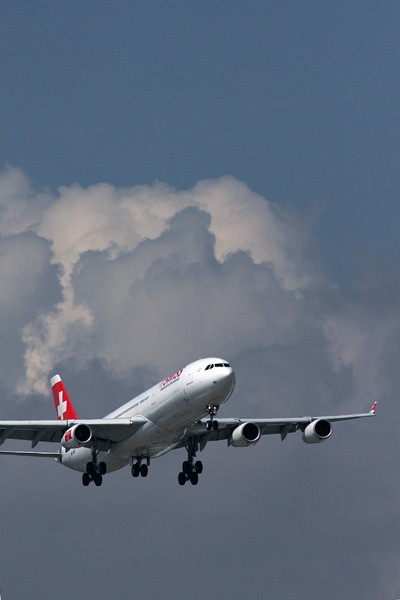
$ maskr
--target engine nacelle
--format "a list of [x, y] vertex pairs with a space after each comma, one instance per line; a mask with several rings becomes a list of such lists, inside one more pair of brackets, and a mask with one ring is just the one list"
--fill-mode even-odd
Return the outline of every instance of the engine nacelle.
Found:
[[230, 444], [235, 447], [240, 447], [249, 446], [255, 444], [259, 439], [261, 435], [260, 429], [258, 425], [250, 422], [246, 422], [236, 427], [231, 436], [230, 440]]
[[327, 439], [331, 435], [332, 431], [332, 427], [330, 422], [326, 420], [322, 419], [318, 419], [311, 422], [305, 429], [303, 433], [302, 438], [304, 442], [310, 444], [315, 443], [319, 443]]
[[62, 446], [67, 449], [77, 448], [86, 444], [90, 441], [92, 437], [92, 433], [91, 429], [88, 425], [82, 424], [76, 424], [65, 432], [61, 441]]

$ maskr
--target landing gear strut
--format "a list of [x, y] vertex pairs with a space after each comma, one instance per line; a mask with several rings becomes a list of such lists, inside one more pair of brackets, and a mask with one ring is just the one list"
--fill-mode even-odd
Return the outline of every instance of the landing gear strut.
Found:
[[143, 477], [147, 477], [148, 473], [148, 466], [150, 462], [149, 458], [145, 459], [147, 460], [147, 464], [142, 464], [143, 457], [138, 457], [140, 458], [137, 458], [135, 463], [132, 464], [131, 471], [133, 477], [137, 477], [140, 475]]
[[208, 405], [206, 408], [208, 414], [209, 414], [210, 418], [206, 423], [206, 429], [210, 431], [210, 430], [215, 429], [213, 430], [218, 430], [218, 421], [214, 420], [214, 416], [218, 413], [219, 406], [212, 405]]
[[194, 462], [194, 458], [196, 454], [198, 447], [198, 443], [196, 437], [189, 439], [186, 447], [188, 454], [188, 459], [183, 462], [182, 466], [182, 470], [178, 476], [178, 481], [179, 485], [183, 486], [188, 481], [190, 481], [192, 485], [197, 485], [198, 481], [198, 475], [202, 473], [203, 469], [203, 465], [201, 461]]

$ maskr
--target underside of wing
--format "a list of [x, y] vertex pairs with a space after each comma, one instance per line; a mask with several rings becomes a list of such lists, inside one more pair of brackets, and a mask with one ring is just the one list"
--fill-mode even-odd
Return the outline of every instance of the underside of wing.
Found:
[[218, 429], [207, 430], [207, 419], [203, 419], [188, 428], [182, 441], [183, 447], [190, 438], [196, 438], [201, 451], [209, 441], [227, 440], [229, 445], [240, 446], [252, 445], [258, 441], [262, 435], [280, 434], [282, 442], [288, 434], [300, 430], [304, 432], [309, 426], [319, 423], [324, 432], [317, 433], [316, 437], [303, 440], [309, 443], [323, 440], [330, 436], [331, 432], [330, 422], [335, 422], [374, 416], [375, 404], [370, 412], [353, 414], [315, 417], [310, 416], [293, 418], [249, 419], [234, 418], [218, 419]]
[[31, 441], [33, 449], [39, 442], [45, 442], [60, 443], [65, 432], [75, 425], [83, 424], [90, 428], [93, 438], [105, 442], [113, 443], [122, 441], [133, 435], [138, 429], [144, 425], [147, 421], [144, 417], [138, 416], [131, 419], [125, 419], [71, 420], [65, 421], [61, 420], [37, 421], [0, 421], [0, 446], [8, 439], [26, 440]]
[[61, 456], [60, 452], [46, 452], [24, 451], [0, 451], [0, 455], [24, 456], [42, 457], [49, 458], [54, 458], [60, 460], [60, 456]]

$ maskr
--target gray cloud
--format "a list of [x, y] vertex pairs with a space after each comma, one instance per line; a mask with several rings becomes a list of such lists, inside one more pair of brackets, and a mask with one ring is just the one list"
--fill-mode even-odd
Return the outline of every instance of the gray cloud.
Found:
[[[259, 286], [266, 286], [266, 276], [277, 279], [276, 291], [289, 297], [291, 293], [298, 297], [306, 290], [321, 285], [323, 278], [320, 268], [309, 258], [310, 236], [309, 222], [280, 209], [253, 192], [243, 183], [229, 177], [199, 182], [192, 190], [178, 191], [158, 182], [153, 185], [118, 189], [106, 184], [93, 185], [86, 189], [76, 185], [60, 188], [56, 197], [47, 191], [36, 193], [20, 170], [6, 167], [0, 180], [0, 196], [3, 209], [0, 230], [6, 235], [32, 231], [52, 242], [53, 262], [62, 266], [61, 284], [63, 288], [63, 301], [59, 303], [57, 315], [45, 315], [24, 327], [23, 340], [25, 344], [26, 380], [18, 387], [19, 393], [46, 393], [45, 381], [56, 363], [75, 354], [95, 332], [94, 314], [89, 310], [90, 298], [84, 304], [75, 298], [71, 275], [81, 268], [80, 258], [89, 252], [107, 253], [107, 264], [121, 257], [117, 268], [129, 263], [129, 253], [134, 253], [135, 269], [149, 269], [154, 293], [173, 296], [176, 286], [170, 286], [169, 290], [156, 288], [168, 283], [165, 277], [155, 278], [155, 270], [168, 261], [176, 276], [178, 271], [174, 262], [178, 256], [185, 270], [186, 288], [181, 290], [177, 305], [188, 315], [190, 301], [204, 312], [206, 303], [197, 303], [208, 282], [210, 299], [220, 303], [221, 284], [218, 269], [233, 281], [228, 272], [235, 268], [230, 256], [243, 254], [242, 260], [251, 260], [259, 268]], [[107, 354], [113, 343], [112, 335], [102, 357], [124, 367], [125, 347]], [[215, 264], [204, 272], [204, 286], [188, 277], [199, 262], [201, 270], [207, 259]], [[140, 283], [136, 278], [136, 296], [144, 298]], [[243, 279], [242, 303], [248, 301], [245, 290], [248, 283]], [[168, 253], [164, 263], [157, 265], [156, 257], [163, 259], [162, 251]], [[235, 308], [229, 308], [230, 319], [236, 320]], [[204, 212], [205, 222], [201, 221], [199, 210]], [[258, 323], [253, 319], [252, 329], [258, 329]], [[195, 323], [193, 312], [188, 322]], [[215, 283], [207, 277], [214, 273]], [[186, 292], [194, 297], [184, 300]], [[225, 312], [228, 317], [227, 305], [231, 302], [225, 302]], [[224, 325], [223, 319], [218, 322], [220, 327]], [[130, 308], [125, 300], [125, 310]]]
[[25, 348], [22, 337], [22, 331], [24, 327], [46, 313], [54, 311], [56, 306], [62, 297], [58, 276], [58, 266], [51, 264], [52, 255], [49, 242], [33, 233], [22, 233], [0, 238], [0, 312], [1, 316], [0, 325], [0, 334], [2, 341], [0, 348], [0, 378], [12, 391], [25, 376], [24, 354]]
[[[76, 272], [72, 279], [75, 301], [87, 307], [93, 319], [85, 353], [104, 357], [116, 371], [127, 371], [132, 364], [153, 364], [165, 373], [186, 360], [188, 355], [194, 357], [217, 353], [230, 356], [255, 346], [287, 345], [306, 335], [304, 321], [309, 310], [304, 299], [297, 299], [294, 292], [284, 288], [270, 262], [255, 263], [250, 254], [239, 250], [218, 261], [215, 256], [215, 236], [209, 232], [211, 216], [195, 208], [187, 208], [171, 219], [167, 228], [158, 238], [141, 242], [135, 250], [112, 257], [109, 251], [85, 253], [77, 264]], [[155, 356], [154, 351], [155, 345], [159, 350]]]

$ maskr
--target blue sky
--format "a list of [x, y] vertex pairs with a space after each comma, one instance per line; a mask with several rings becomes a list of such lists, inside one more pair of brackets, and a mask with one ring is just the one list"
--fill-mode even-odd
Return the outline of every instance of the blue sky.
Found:
[[183, 190], [200, 180], [231, 174], [272, 202], [305, 210], [315, 206], [323, 210], [319, 231], [323, 260], [341, 281], [349, 271], [349, 263], [360, 250], [387, 259], [398, 253], [399, 125], [398, 99], [399, 5], [395, 2], [191, 2], [6, 2], [1, 7], [0, 164], [8, 163], [21, 167], [37, 186], [57, 187], [77, 182], [84, 186], [103, 181], [119, 186], [150, 183], [157, 179]]
[[[128, 469], [106, 476], [102, 488], [82, 488], [80, 476], [51, 461], [5, 457], [0, 459], [2, 532], [0, 583], [4, 598], [37, 600], [54, 596], [63, 600], [77, 593], [100, 600], [139, 597], [143, 600], [218, 597], [236, 600], [249, 597], [310, 598], [369, 600], [400, 597], [400, 555], [398, 457], [400, 453], [398, 391], [400, 387], [399, 168], [399, 2], [383, 2], [129, 1], [2, 1], [0, 9], [0, 419], [55, 418], [48, 378], [60, 373], [79, 417], [99, 418], [200, 356], [220, 356], [236, 370], [237, 387], [220, 417], [276, 417], [360, 412], [378, 401], [377, 418], [337, 424], [327, 444], [307, 446], [298, 434], [263, 440], [253, 448], [240, 450], [209, 443], [201, 457], [205, 468], [197, 488], [179, 487], [176, 478], [185, 455], [180, 449], [152, 462], [147, 480], [132, 480]], [[8, 440], [3, 448], [30, 449]]]

